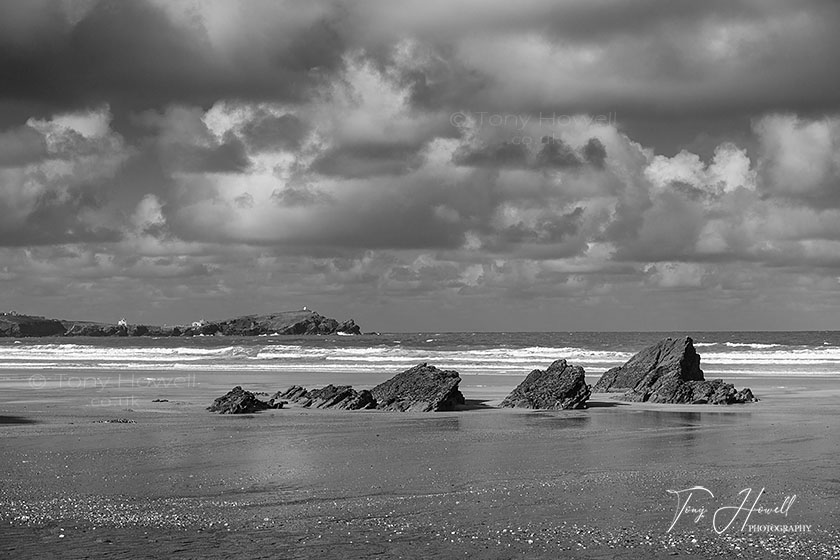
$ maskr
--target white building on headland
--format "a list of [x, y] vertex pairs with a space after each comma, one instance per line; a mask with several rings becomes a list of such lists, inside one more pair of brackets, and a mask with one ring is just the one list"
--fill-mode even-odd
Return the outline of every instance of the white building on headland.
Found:
[[125, 318], [123, 318], [118, 321], [117, 326], [122, 327], [128, 327], [128, 324]]

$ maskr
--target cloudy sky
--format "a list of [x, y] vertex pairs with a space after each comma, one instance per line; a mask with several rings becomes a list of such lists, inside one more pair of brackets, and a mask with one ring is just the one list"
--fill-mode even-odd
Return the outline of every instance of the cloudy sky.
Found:
[[840, 3], [832, 0], [638, 0], [465, 0], [246, 1], [214, 0], [0, 0], [0, 308], [67, 318], [172, 323], [308, 306], [330, 316], [355, 319], [367, 330], [661, 330], [832, 329], [840, 327], [840, 38]]

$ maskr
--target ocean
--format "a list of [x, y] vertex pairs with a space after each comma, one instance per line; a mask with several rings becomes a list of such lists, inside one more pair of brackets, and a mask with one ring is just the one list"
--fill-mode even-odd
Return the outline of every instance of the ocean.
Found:
[[[685, 333], [621, 332], [532, 332], [526, 333], [448, 332], [429, 332], [350, 336], [295, 336], [152, 338], [42, 338], [0, 339], [0, 370], [72, 370], [187, 371], [199, 373], [203, 371], [308, 372], [336, 375], [396, 373], [424, 361], [442, 368], [458, 370], [462, 375], [498, 375], [521, 376], [536, 368], [546, 368], [553, 360], [564, 358], [585, 368], [588, 374], [595, 375], [623, 363], [636, 352], [666, 336], [685, 336]], [[728, 380], [756, 376], [840, 376], [840, 331], [814, 331], [810, 332], [712, 332], [690, 333], [702, 358], [701, 366], [708, 378], [722, 377]]]

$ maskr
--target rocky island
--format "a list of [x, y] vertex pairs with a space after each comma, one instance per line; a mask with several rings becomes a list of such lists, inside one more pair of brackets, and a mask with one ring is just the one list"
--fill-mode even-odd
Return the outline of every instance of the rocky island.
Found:
[[289, 311], [260, 315], [249, 315], [218, 321], [195, 321], [188, 325], [170, 326], [154, 326], [138, 324], [130, 324], [124, 320], [114, 323], [103, 323], [84, 321], [71, 321], [8, 313], [0, 315], [0, 337], [85, 336], [89, 337], [138, 336], [168, 337], [175, 336], [209, 336], [214, 335], [237, 336], [280, 335], [321, 335], [344, 334], [357, 335], [361, 333], [360, 327], [351, 319], [343, 322], [323, 316], [314, 311], [304, 309], [299, 311]]
[[669, 337], [637, 353], [623, 365], [606, 371], [593, 388], [593, 393], [605, 393], [614, 392], [623, 393], [618, 398], [625, 401], [682, 404], [733, 404], [757, 401], [750, 389], [736, 390], [733, 385], [720, 380], [706, 380], [700, 366], [700, 355], [696, 352], [691, 337], [675, 338]]

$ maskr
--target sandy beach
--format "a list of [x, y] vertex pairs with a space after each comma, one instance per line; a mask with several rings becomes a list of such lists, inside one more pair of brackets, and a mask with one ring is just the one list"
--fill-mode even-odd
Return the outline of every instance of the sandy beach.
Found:
[[[242, 416], [216, 416], [203, 410], [213, 399], [236, 383], [254, 391], [270, 392], [304, 380], [310, 387], [342, 380], [326, 374], [218, 373], [177, 376], [171, 372], [51, 372], [9, 371], [0, 382], [3, 484], [0, 488], [0, 556], [11, 558], [642, 558], [705, 558], [719, 556], [746, 558], [837, 558], [840, 484], [836, 474], [840, 392], [832, 378], [750, 378], [759, 403], [732, 407], [625, 404], [596, 395], [588, 410], [544, 413], [493, 409], [516, 378], [467, 376], [462, 385], [470, 410], [420, 414], [321, 411], [292, 408]], [[708, 510], [701, 519], [689, 508], [678, 517], [677, 491], [697, 486], [710, 490], [714, 498], [698, 490], [690, 505]], [[765, 489], [750, 517], [752, 532], [742, 527], [748, 512], [725, 509], [712, 521], [716, 509], [740, 505], [748, 488], [753, 489], [746, 510]], [[379, 374], [352, 380], [360, 388], [381, 381]], [[766, 532], [781, 525], [797, 528], [797, 532]], [[795, 496], [783, 515], [778, 508]]]

